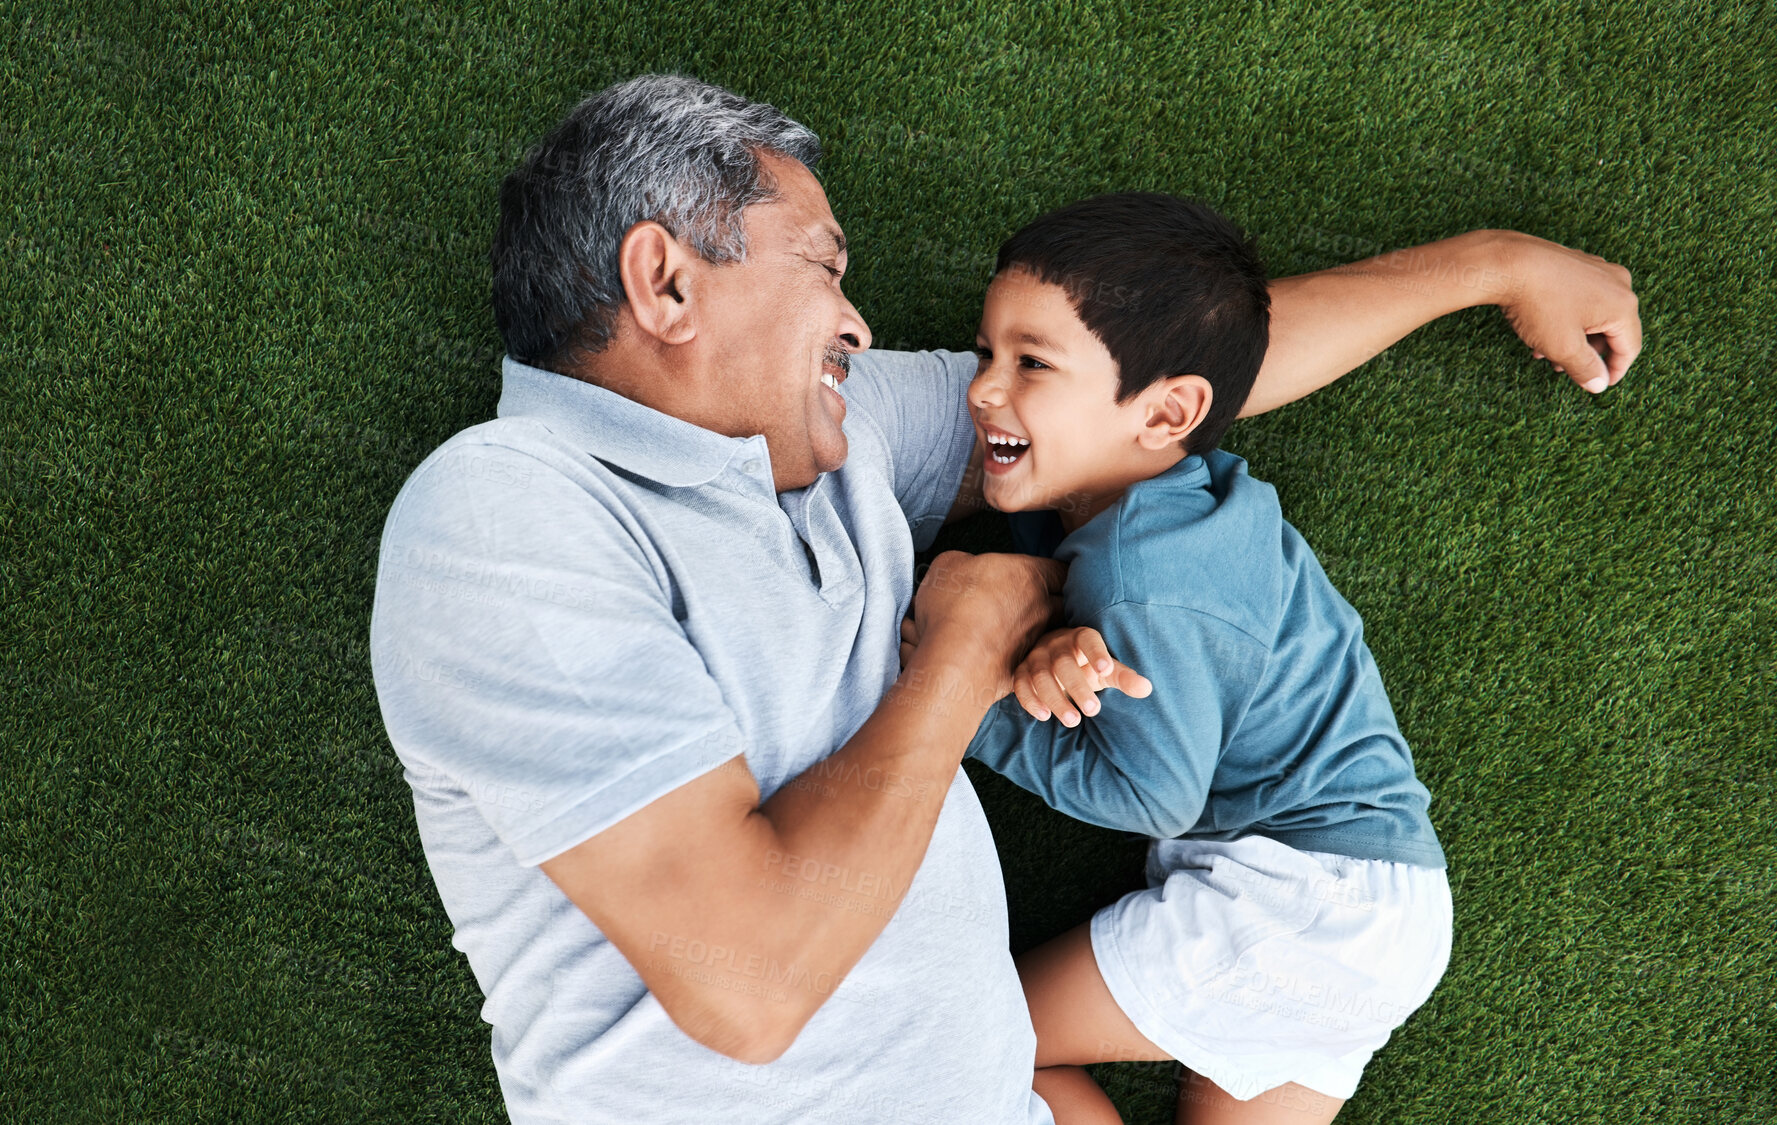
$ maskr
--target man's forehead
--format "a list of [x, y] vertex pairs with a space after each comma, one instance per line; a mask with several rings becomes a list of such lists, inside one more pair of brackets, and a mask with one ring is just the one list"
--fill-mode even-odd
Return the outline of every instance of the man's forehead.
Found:
[[778, 211], [811, 247], [823, 253], [834, 252], [844, 254], [847, 248], [845, 235], [833, 214], [823, 188], [810, 171], [799, 161], [772, 153], [764, 153], [763, 159], [776, 182], [776, 194], [769, 206]]

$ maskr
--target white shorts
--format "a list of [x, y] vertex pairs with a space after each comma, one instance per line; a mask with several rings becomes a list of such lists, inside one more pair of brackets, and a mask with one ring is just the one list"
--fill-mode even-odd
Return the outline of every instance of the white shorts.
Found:
[[1261, 836], [1225, 842], [1157, 838], [1149, 848], [1146, 891], [1133, 892], [1092, 916], [1089, 933], [1098, 968], [1115, 1001], [1143, 1036], [1241, 1101], [1291, 1081], [1333, 1098], [1351, 1098], [1369, 1058], [1429, 996], [1447, 968], [1452, 940], [1452, 903], [1444, 869], [1302, 851]]

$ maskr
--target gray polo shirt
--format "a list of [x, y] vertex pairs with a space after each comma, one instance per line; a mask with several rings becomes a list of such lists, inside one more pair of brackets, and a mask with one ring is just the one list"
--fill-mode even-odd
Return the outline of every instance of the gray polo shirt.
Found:
[[[413, 472], [394, 503], [384, 530], [371, 630], [374, 677], [387, 730], [412, 787], [420, 837], [455, 936], [484, 994], [494, 1063], [514, 1123], [551, 1122], [1051, 1122], [1047, 1107], [1030, 1092], [1035, 1038], [1009, 953], [1003, 881], [988, 826], [965, 772], [953, 776], [927, 855], [886, 928], [780, 1059], [761, 1067], [735, 1062], [694, 1042], [674, 1025], [624, 957], [536, 866], [741, 752], [766, 796], [846, 743], [898, 675], [898, 625], [912, 598], [914, 549], [929, 545], [954, 499], [973, 441], [964, 394], [975, 363], [967, 353], [869, 353], [859, 356], [846, 383], [848, 461], [805, 488], [776, 494], [765, 437], [728, 438], [588, 384], [506, 360], [498, 418], [455, 434]], [[767, 991], [791, 987], [790, 970], [679, 942], [658, 951], [684, 971]], [[872, 875], [783, 858], [784, 893], [894, 894]]]

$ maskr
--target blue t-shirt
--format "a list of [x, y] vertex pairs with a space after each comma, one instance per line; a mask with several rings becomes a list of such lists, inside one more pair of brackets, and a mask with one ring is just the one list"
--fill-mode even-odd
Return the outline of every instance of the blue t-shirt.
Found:
[[1012, 514], [1018, 549], [1069, 563], [1063, 598], [1068, 622], [1098, 629], [1112, 655], [1154, 683], [1149, 697], [1134, 699], [1112, 689], [1100, 693], [1101, 710], [1072, 728], [1034, 718], [1010, 695], [994, 704], [970, 745], [971, 755], [1077, 820], [1152, 836], [1228, 840], [1259, 834], [1301, 849], [1442, 868], [1446, 861], [1427, 814], [1430, 794], [1419, 781], [1354, 610], [1337, 592], [1301, 536], [1282, 516], [1273, 487], [1248, 475], [1243, 458], [1217, 449], [1129, 487], [1117, 502], [1068, 535], [1054, 511]]

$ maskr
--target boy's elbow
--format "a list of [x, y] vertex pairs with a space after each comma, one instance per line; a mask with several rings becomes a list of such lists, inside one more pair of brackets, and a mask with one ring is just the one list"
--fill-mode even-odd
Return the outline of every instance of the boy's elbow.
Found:
[[1195, 821], [1186, 819], [1170, 809], [1138, 801], [1130, 811], [1135, 830], [1152, 837], [1164, 839], [1174, 838], [1182, 835], [1194, 827]]
[[1135, 826], [1133, 830], [1150, 837], [1161, 839], [1170, 839], [1183, 835], [1191, 826], [1171, 819], [1159, 818], [1146, 818], [1145, 822]]

